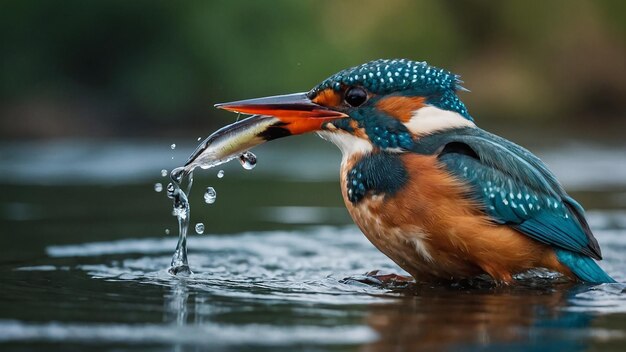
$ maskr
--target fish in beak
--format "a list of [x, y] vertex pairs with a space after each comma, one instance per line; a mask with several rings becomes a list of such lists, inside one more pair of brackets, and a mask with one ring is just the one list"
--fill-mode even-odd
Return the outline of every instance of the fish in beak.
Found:
[[219, 104], [214, 105], [218, 108], [244, 114], [254, 115], [226, 126], [216, 131], [200, 144], [185, 164], [185, 170], [188, 174], [196, 167], [209, 168], [229, 161], [256, 146], [271, 140], [292, 135], [302, 134], [321, 130], [324, 124], [333, 120], [348, 117], [343, 113], [312, 102], [305, 93], [292, 94], [245, 100]]

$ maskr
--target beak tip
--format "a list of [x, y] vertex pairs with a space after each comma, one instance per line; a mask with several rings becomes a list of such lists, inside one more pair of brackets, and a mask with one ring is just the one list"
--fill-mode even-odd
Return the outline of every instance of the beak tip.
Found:
[[234, 105], [230, 103], [218, 103], [213, 105], [215, 109], [227, 110], [231, 111], [232, 110], [228, 108]]
[[223, 103], [214, 104], [215, 108], [238, 113], [266, 115], [281, 118], [337, 118], [348, 117], [345, 113], [339, 112], [317, 104], [311, 101], [305, 92], [284, 95], [274, 96]]

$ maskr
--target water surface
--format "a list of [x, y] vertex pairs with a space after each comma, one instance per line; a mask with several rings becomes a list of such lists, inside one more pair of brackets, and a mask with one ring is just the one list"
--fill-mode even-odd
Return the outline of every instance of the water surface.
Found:
[[[0, 219], [2, 226], [0, 268], [0, 348], [4, 350], [58, 349], [186, 351], [207, 350], [279, 351], [498, 350], [623, 350], [626, 343], [626, 295], [623, 284], [592, 286], [566, 284], [533, 278], [514, 288], [497, 288], [482, 282], [443, 287], [424, 285], [385, 287], [360, 282], [366, 272], [377, 269], [391, 274], [403, 272], [375, 249], [353, 225], [340, 199], [337, 177], [339, 153], [322, 142], [305, 140], [297, 149], [283, 142], [256, 151], [260, 161], [255, 171], [243, 171], [239, 165], [225, 165], [223, 178], [216, 178], [217, 169], [197, 173], [191, 200], [194, 207], [191, 223], [204, 222], [206, 234], [189, 236], [189, 261], [194, 275], [187, 279], [174, 278], [166, 273], [176, 241], [176, 221], [164, 192], [154, 192], [154, 182], [166, 182], [159, 170], [180, 165], [193, 147], [179, 144], [173, 152], [169, 147], [172, 142], [91, 142], [67, 141], [54, 144], [11, 144], [0, 147]], [[587, 207], [590, 223], [602, 247], [605, 260], [600, 264], [620, 282], [626, 281], [626, 179], [623, 148], [595, 145], [568, 144], [539, 151], [573, 195]], [[218, 194], [215, 204], [206, 205], [202, 198], [205, 187], [214, 186]]]

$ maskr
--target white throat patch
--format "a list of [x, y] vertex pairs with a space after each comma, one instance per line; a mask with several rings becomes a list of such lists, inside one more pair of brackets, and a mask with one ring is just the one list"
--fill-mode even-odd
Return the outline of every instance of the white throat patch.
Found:
[[320, 131], [317, 132], [320, 137], [335, 144], [342, 152], [342, 162], [344, 162], [353, 155], [357, 155], [369, 153], [373, 150], [372, 144], [368, 141], [354, 136], [348, 133], [340, 132]]
[[417, 136], [421, 136], [431, 134], [440, 131], [454, 128], [467, 127], [476, 127], [475, 124], [458, 113], [453, 111], [445, 110], [432, 106], [426, 106], [417, 110], [416, 110], [411, 118], [405, 125], [411, 133]]

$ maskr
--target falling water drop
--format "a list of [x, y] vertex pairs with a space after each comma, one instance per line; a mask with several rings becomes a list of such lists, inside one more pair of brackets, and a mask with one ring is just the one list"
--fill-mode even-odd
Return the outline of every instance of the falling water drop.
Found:
[[255, 167], [257, 162], [257, 158], [256, 155], [251, 152], [247, 151], [238, 157], [243, 168], [247, 170], [251, 170]]
[[167, 227], [165, 230], [165, 234], [168, 235], [170, 234], [170, 231]]
[[157, 192], [161, 192], [163, 189], [163, 187], [161, 183], [155, 183], [154, 186], [154, 190]]
[[172, 144], [170, 145], [172, 146], [170, 146], [173, 151], [176, 147], [176, 144], [174, 143]]
[[204, 199], [207, 204], [212, 204], [215, 202], [216, 198], [216, 192], [214, 188], [212, 187], [207, 187], [206, 191], [204, 195]]
[[198, 137], [197, 140], [197, 141], [201, 141], [202, 137]]
[[168, 173], [169, 172], [165, 169], [162, 169], [161, 171], [161, 175], [162, 177], [166, 177]]
[[224, 170], [219, 170], [217, 174], [218, 179], [219, 178], [223, 178], [224, 176]]
[[195, 226], [195, 230], [197, 234], [203, 234], [205, 229], [204, 224], [202, 223], [197, 223]]

